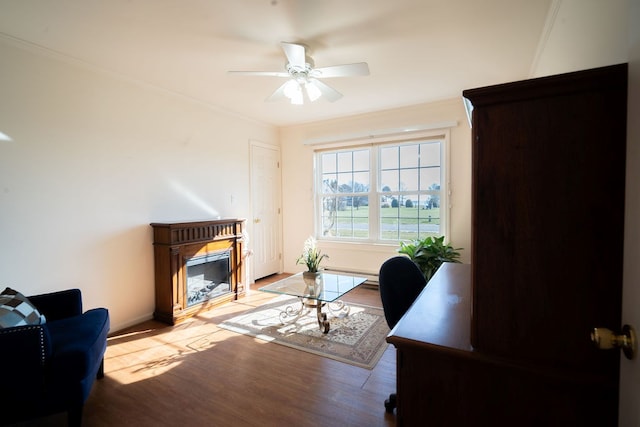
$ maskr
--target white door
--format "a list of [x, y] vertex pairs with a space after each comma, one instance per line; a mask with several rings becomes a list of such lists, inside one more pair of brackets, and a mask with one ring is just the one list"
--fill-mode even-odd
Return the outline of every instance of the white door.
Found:
[[252, 142], [251, 147], [251, 176], [252, 206], [253, 218], [251, 223], [252, 231], [250, 238], [253, 250], [253, 279], [255, 280], [281, 271], [281, 193], [280, 152], [278, 147]]

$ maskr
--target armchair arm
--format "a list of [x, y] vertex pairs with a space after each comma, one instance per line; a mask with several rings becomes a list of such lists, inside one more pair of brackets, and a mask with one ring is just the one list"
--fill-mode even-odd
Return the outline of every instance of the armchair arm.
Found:
[[45, 315], [47, 322], [62, 319], [73, 316], [82, 314], [82, 298], [80, 289], [71, 289], [44, 294], [29, 296], [28, 298], [36, 307], [41, 313]]

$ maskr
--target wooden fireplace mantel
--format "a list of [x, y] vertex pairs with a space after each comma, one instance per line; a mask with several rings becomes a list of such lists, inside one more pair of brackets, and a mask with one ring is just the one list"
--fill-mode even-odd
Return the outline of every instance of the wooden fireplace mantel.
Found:
[[[220, 219], [219, 220], [173, 223], [152, 223], [155, 272], [155, 305], [154, 318], [170, 324], [176, 324], [197, 313], [235, 299], [245, 293], [242, 255], [244, 242], [243, 235], [244, 219]], [[230, 251], [231, 278], [230, 278], [231, 292], [195, 305], [187, 306], [186, 263], [190, 258], [225, 251]]]

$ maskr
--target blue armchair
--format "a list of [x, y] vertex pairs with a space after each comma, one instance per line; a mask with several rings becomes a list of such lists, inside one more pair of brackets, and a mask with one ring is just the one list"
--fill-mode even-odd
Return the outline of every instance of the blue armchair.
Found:
[[28, 299], [46, 319], [46, 323], [0, 328], [0, 368], [2, 372], [2, 384], [0, 388], [0, 404], [3, 408], [0, 424], [20, 421], [66, 411], [68, 415], [68, 425], [81, 426], [83, 406], [89, 394], [95, 378], [102, 378], [104, 374], [104, 354], [106, 350], [106, 340], [110, 325], [108, 311], [104, 308], [91, 309], [83, 313], [81, 291], [76, 289], [62, 291], [28, 297]]

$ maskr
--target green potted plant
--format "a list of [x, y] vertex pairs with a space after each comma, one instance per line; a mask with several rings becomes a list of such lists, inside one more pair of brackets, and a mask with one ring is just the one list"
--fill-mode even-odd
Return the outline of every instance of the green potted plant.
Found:
[[444, 244], [444, 236], [438, 237], [429, 236], [423, 239], [416, 239], [409, 242], [400, 242], [400, 247], [397, 252], [407, 255], [420, 269], [428, 282], [443, 262], [449, 262], [460, 263], [459, 259], [460, 255], [458, 251], [463, 248], [454, 248], [449, 244]]
[[305, 242], [301, 256], [297, 260], [296, 264], [303, 264], [307, 266], [307, 271], [303, 272], [303, 277], [306, 283], [310, 286], [316, 283], [316, 280], [319, 274], [320, 264], [324, 258], [328, 258], [328, 255], [322, 254], [320, 249], [317, 246], [317, 240], [311, 235]]
[[325, 258], [328, 258], [328, 255], [322, 254], [320, 249], [317, 247], [317, 243], [316, 239], [311, 235], [304, 243], [303, 251], [301, 255], [297, 260], [297, 264], [302, 264], [306, 265], [308, 272], [315, 273], [319, 270], [321, 261]]

